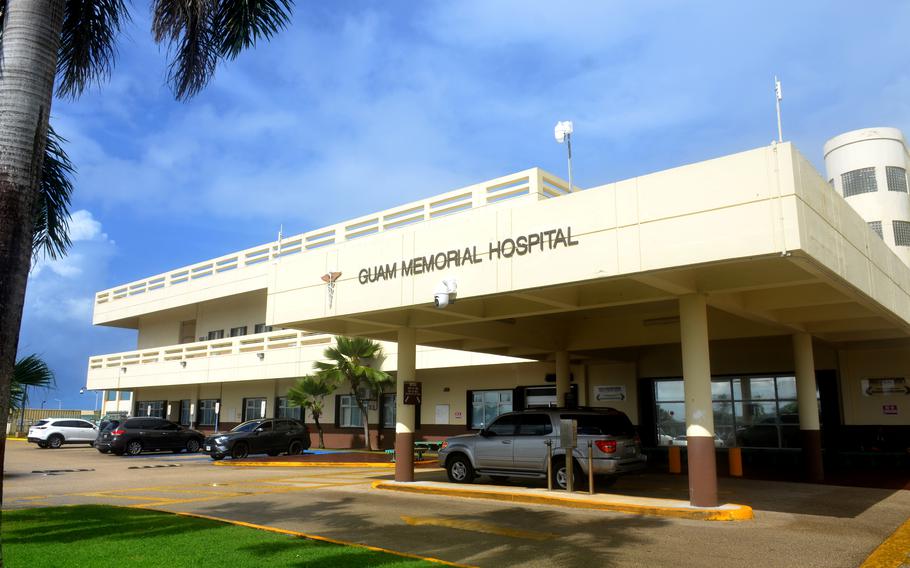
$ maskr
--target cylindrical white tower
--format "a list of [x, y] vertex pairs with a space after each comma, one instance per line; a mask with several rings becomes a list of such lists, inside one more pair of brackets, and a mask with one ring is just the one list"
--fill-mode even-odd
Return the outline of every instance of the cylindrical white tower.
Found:
[[823, 148], [828, 181], [879, 235], [904, 263], [910, 265], [910, 201], [907, 172], [910, 167], [910, 156], [905, 139], [900, 130], [894, 128], [883, 127], [857, 130], [839, 135], [827, 141]]

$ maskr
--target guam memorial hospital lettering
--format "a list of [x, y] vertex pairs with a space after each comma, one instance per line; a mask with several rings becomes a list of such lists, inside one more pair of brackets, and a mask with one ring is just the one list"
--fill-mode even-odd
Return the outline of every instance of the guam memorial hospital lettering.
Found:
[[[425, 256], [416, 257], [389, 264], [379, 265], [369, 268], [362, 268], [358, 273], [358, 281], [362, 284], [373, 283], [382, 280], [396, 279], [400, 273], [402, 277], [422, 274], [435, 271], [441, 271], [460, 266], [478, 264], [483, 261], [484, 251], [476, 246], [469, 246], [462, 249], [454, 249]], [[564, 228], [553, 229], [487, 243], [486, 256], [491, 259], [508, 258], [552, 250], [562, 247], [578, 246], [578, 241], [573, 239], [571, 226]]]

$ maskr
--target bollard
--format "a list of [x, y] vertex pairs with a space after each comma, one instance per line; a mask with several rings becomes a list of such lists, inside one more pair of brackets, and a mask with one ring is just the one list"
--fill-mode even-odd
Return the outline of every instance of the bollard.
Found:
[[669, 446], [668, 451], [669, 473], [679, 474], [682, 472], [681, 463], [681, 448], [678, 446]]
[[728, 452], [729, 472], [732, 477], [743, 477], [742, 461], [741, 448], [737, 447], [731, 447]]
[[567, 454], [564, 455], [565, 461], [564, 465], [566, 473], [566, 490], [570, 493], [574, 492], [574, 447], [566, 447]]
[[552, 492], [552, 440], [548, 439], [545, 443], [547, 447], [547, 463], [546, 467], [547, 473], [547, 490]]
[[589, 440], [588, 443], [588, 486], [589, 494], [593, 495], [594, 493], [593, 449], [593, 441]]

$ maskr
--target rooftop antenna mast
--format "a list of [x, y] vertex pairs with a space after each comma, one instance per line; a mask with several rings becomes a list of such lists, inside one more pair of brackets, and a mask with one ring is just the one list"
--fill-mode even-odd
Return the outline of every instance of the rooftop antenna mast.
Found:
[[776, 75], [774, 78], [775, 87], [776, 109], [777, 116], [778, 138], [778, 142], [783, 143], [782, 132], [781, 111], [782, 91], [781, 82]]
[[277, 245], [275, 255], [275, 262], [277, 262], [280, 258], [282, 250], [283, 228], [283, 224], [280, 224], [277, 239]]
[[572, 121], [558, 121], [554, 129], [554, 136], [557, 142], [562, 143], [566, 143], [568, 156], [568, 170], [569, 192], [574, 192], [572, 164], [571, 135], [574, 129]]

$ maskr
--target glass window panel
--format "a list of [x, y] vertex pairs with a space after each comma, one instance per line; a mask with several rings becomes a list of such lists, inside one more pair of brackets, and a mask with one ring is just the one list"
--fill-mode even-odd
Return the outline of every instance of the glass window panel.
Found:
[[[479, 429], [483, 428], [484, 424], [484, 407], [482, 402], [475, 401], [472, 405], [472, 413], [471, 428], [475, 429]], [[477, 396], [475, 393], [475, 400]]]
[[711, 386], [713, 400], [731, 400], [731, 383], [729, 379], [725, 379], [721, 381], [712, 381]]
[[382, 394], [382, 412], [383, 422], [382, 426], [385, 428], [394, 428], [396, 425], [396, 401], [395, 394]]
[[482, 403], [483, 401], [483, 393], [481, 392], [474, 392], [472, 395], [472, 401], [475, 403]]
[[659, 445], [671, 445], [673, 438], [685, 435], [685, 407], [684, 403], [679, 402], [677, 403], [657, 403], [658, 430], [658, 441]]
[[725, 446], [733, 445], [735, 438], [735, 428], [733, 402], [714, 402], [713, 407], [715, 432]]
[[106, 396], [106, 400], [109, 401], [115, 401], [117, 392], [115, 391], [107, 391]]
[[777, 397], [780, 399], [797, 399], [796, 390], [796, 383], [795, 378], [791, 376], [792, 377], [777, 377]]
[[866, 224], [872, 229], [872, 230], [878, 234], [879, 238], [883, 238], [883, 234], [882, 223], [881, 221], [871, 221]]
[[750, 377], [752, 378], [733, 379], [733, 393], [736, 400], [773, 400], [775, 397], [774, 384], [774, 378], [762, 378]]
[[658, 401], [683, 401], [684, 397], [683, 380], [672, 380], [664, 381], [655, 381], [656, 399]]
[[779, 447], [778, 428], [778, 420], [776, 402], [738, 402], [733, 405], [736, 416], [737, 428], [736, 435], [737, 445], [748, 447]]
[[121, 392], [121, 401], [129, 401], [131, 398], [131, 391], [124, 391], [126, 392]]
[[877, 185], [874, 167], [867, 167], [841, 174], [843, 194], [845, 198], [864, 193], [873, 192], [877, 191]]
[[898, 220], [892, 220], [892, 226], [894, 234], [895, 245], [900, 246], [910, 246], [910, 222]]
[[897, 191], [907, 193], [908, 189], [906, 170], [904, 168], [892, 166], [886, 166], [886, 176], [888, 188], [891, 191]]

